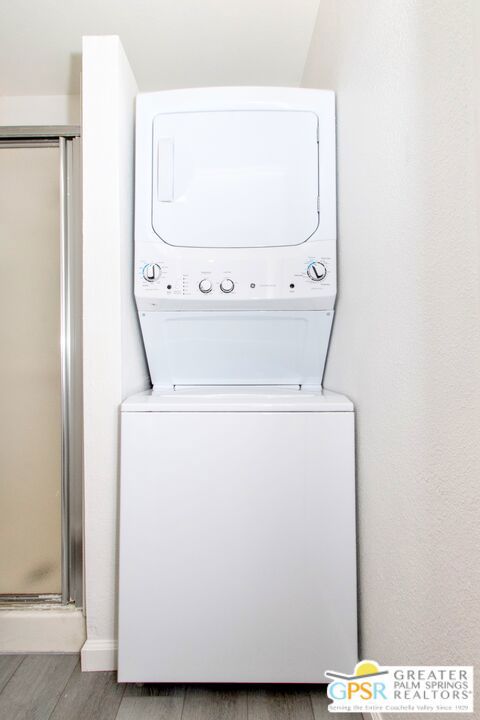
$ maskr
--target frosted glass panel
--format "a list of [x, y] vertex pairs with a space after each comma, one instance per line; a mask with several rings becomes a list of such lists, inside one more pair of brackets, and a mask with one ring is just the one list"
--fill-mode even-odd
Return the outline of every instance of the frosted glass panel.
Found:
[[0, 407], [0, 594], [61, 593], [61, 400], [60, 323], [59, 148], [4, 148], [0, 149], [0, 393], [2, 400]]

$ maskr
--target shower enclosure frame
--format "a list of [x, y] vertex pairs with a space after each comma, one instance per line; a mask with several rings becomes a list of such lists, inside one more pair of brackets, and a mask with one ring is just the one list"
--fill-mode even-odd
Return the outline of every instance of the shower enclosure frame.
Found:
[[60, 235], [60, 316], [61, 408], [61, 594], [0, 595], [0, 604], [38, 603], [73, 604], [78, 608], [83, 607], [83, 426], [82, 387], [82, 282], [81, 191], [81, 135], [79, 126], [0, 126], [0, 150], [5, 147], [59, 147]]

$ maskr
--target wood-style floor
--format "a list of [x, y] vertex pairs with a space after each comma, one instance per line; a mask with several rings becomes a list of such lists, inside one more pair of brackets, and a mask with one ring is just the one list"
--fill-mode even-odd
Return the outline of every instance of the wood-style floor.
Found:
[[78, 655], [39, 654], [35, 655], [0, 655], [0, 720], [293, 720], [326, 720], [333, 717], [360, 720], [358, 715], [328, 714], [328, 701], [322, 686], [271, 686], [179, 685], [171, 686], [118, 684], [114, 672], [81, 673]]

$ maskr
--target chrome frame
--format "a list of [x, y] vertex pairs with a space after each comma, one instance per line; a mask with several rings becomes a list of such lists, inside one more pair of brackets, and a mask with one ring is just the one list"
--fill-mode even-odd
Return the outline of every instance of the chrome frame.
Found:
[[81, 141], [79, 136], [64, 139], [66, 172], [65, 177], [65, 289], [65, 349], [66, 391], [67, 403], [65, 419], [68, 426], [68, 462], [65, 466], [65, 495], [69, 497], [67, 510], [68, 526], [65, 533], [65, 543], [68, 543], [68, 562], [64, 567], [67, 574], [65, 585], [68, 589], [68, 597], [65, 601], [75, 603], [77, 607], [83, 607], [83, 390], [82, 379], [83, 359], [82, 336], [82, 296], [83, 292], [82, 277], [81, 190]]
[[74, 138], [80, 136], [80, 126], [0, 126], [0, 139], [11, 140], [34, 140], [42, 143], [50, 139], [57, 141], [60, 137], [67, 138]]
[[59, 147], [60, 233], [61, 337], [60, 335], [62, 420], [61, 435], [61, 540], [62, 552], [61, 565], [62, 587], [61, 595], [54, 594], [0, 595], [0, 603], [16, 604], [20, 603], [45, 602], [66, 604], [73, 603], [78, 607], [83, 607], [83, 551], [82, 547], [83, 531], [83, 440], [81, 300], [82, 257], [81, 246], [81, 151], [80, 128], [75, 126], [31, 127], [0, 127], [0, 147]]
[[69, 471], [70, 445], [69, 441], [70, 433], [70, 400], [69, 396], [70, 378], [70, 313], [68, 251], [68, 204], [66, 142], [65, 137], [58, 137], [59, 153], [60, 234], [60, 317], [61, 379], [62, 426], [61, 431], [61, 480], [62, 484], [61, 499], [61, 529], [62, 541], [61, 564], [62, 590], [62, 603], [66, 604], [69, 600], [69, 498], [70, 494]]

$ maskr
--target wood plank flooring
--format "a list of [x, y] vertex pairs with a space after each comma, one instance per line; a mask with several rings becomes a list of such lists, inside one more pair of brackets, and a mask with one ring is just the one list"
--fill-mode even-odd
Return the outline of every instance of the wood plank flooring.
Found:
[[[328, 713], [328, 701], [322, 686], [190, 685], [147, 685], [118, 684], [114, 672], [81, 673], [78, 655], [59, 654], [53, 655], [40, 654], [36, 655], [0, 655], [0, 720], [326, 720], [334, 716]], [[337, 720], [361, 720], [359, 715], [336, 715]]]

